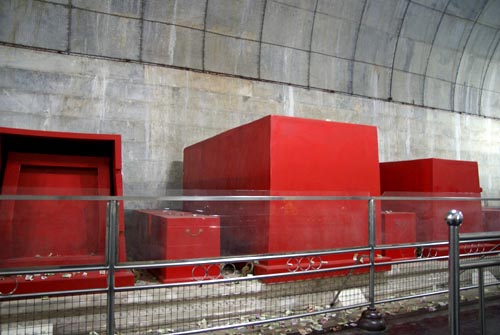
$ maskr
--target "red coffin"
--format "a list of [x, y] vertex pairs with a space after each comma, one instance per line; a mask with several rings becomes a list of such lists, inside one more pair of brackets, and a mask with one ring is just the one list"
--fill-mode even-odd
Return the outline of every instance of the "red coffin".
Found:
[[[381, 190], [383, 195], [389, 195], [435, 197], [475, 197], [480, 198], [481, 188], [479, 184], [478, 166], [476, 162], [429, 158], [408, 161], [388, 162], [380, 163]], [[382, 206], [383, 210], [409, 212], [414, 212], [417, 216], [417, 241], [446, 240], [448, 237], [448, 227], [445, 221], [445, 217], [448, 211], [453, 208], [461, 210], [464, 215], [464, 222], [459, 230], [464, 233], [484, 231], [482, 217], [481, 200], [475, 201], [442, 201], [438, 200], [430, 201], [383, 201]]]
[[[263, 195], [303, 194], [346, 196], [376, 196], [380, 195], [378, 159], [377, 128], [369, 126], [278, 116], [268, 116], [256, 121], [230, 130], [186, 148], [184, 152], [184, 189], [213, 190], [260, 190]], [[201, 210], [206, 214], [218, 214], [221, 218], [221, 255], [258, 254], [327, 249], [368, 245], [368, 214], [367, 201], [343, 201], [274, 201], [270, 203], [262, 201], [238, 202], [185, 202], [185, 209], [190, 211]], [[287, 266], [286, 260], [272, 262], [261, 262], [255, 270], [261, 273], [269, 273], [286, 270]], [[352, 254], [322, 259], [323, 267], [333, 266], [337, 261], [352, 263]]]
[[[220, 225], [218, 216], [209, 216], [169, 210], [136, 210], [126, 224], [127, 232], [127, 250], [130, 258], [139, 261], [162, 260], [180, 260], [220, 256]], [[210, 279], [216, 279], [221, 275], [219, 265], [200, 264], [192, 266], [181, 266], [155, 269], [151, 271], [164, 283], [181, 282]]]
[[[83, 134], [0, 128], [0, 163], [1, 193], [12, 195], [28, 195], [95, 196], [122, 195], [121, 156], [121, 143], [119, 135]], [[104, 264], [106, 232], [106, 203], [97, 201], [70, 201], [64, 200], [28, 201], [1, 201], [0, 230], [0, 267], [5, 268], [91, 264]], [[106, 275], [89, 273], [87, 274], [62, 274], [51, 276], [38, 276], [18, 278], [18, 288], [15, 293], [19, 293], [101, 287], [106, 287]], [[123, 205], [119, 212], [119, 261], [125, 261], [125, 246], [123, 220]], [[133, 285], [133, 276], [127, 272], [117, 274], [117, 285]], [[0, 285], [0, 291], [8, 291], [9, 281], [2, 281]]]

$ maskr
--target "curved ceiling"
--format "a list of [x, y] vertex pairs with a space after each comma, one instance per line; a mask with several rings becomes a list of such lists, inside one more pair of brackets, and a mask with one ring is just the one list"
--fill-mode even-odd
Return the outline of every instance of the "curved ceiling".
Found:
[[11, 0], [0, 3], [0, 41], [73, 53], [108, 57], [208, 71], [296, 85], [491, 117], [500, 119], [500, 0], [204, 0], [179, 0], [175, 1], [147, 0], [83, 0], [21, 1]]

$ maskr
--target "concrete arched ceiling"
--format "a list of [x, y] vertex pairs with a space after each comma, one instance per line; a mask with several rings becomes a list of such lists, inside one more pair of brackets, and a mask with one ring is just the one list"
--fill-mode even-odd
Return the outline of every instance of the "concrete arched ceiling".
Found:
[[93, 55], [202, 70], [290, 84], [485, 116], [500, 119], [500, 0], [175, 0], [71, 0], [34, 1], [5, 0], [0, 3], [0, 42], [51, 49], [71, 53]]

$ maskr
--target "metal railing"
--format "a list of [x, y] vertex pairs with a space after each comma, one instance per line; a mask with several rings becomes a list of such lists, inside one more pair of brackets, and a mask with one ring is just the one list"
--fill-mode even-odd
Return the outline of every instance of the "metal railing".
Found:
[[[460, 271], [499, 265], [497, 258], [500, 250], [471, 247], [465, 256], [479, 261], [456, 266], [455, 259], [460, 257], [458, 246], [460, 240], [402, 243], [395, 245], [381, 243], [377, 236], [377, 223], [380, 213], [377, 205], [384, 201], [478, 201], [478, 198], [388, 197], [286, 196], [172, 196], [156, 198], [146, 197], [70, 197], [0, 196], [0, 201], [73, 201], [71, 200], [107, 202], [105, 260], [102, 264], [9, 268], [0, 269], [0, 277], [15, 283], [14, 290], [0, 293], [0, 330], [23, 332], [26, 327], [32, 326], [41, 320], [61, 328], [60, 333], [71, 334], [145, 334], [192, 334], [244, 328], [248, 333], [253, 326], [256, 332], [263, 327], [274, 327], [277, 333], [292, 329], [333, 329], [337, 327], [356, 324], [366, 330], [381, 330], [385, 328], [384, 313], [406, 312], [417, 306], [428, 308], [429, 298], [447, 294], [449, 290], [450, 329], [459, 333]], [[347, 248], [186, 259], [171, 259], [122, 262], [118, 257], [120, 232], [118, 228], [120, 207], [128, 201], [132, 202], [253, 201], [355, 201], [366, 203], [368, 239], [366, 245]], [[107, 286], [103, 287], [44, 292], [16, 293], [18, 276], [63, 273], [87, 273], [92, 272], [105, 273]], [[199, 269], [207, 275], [202, 278], [184, 282], [153, 282], [123, 286], [117, 285], [117, 274], [127, 271], [182, 268], [191, 267], [194, 274]], [[286, 271], [265, 274], [243, 275], [238, 266], [242, 264], [258, 264], [285, 260]], [[383, 259], [384, 251], [403, 249], [424, 251], [412, 257], [397, 259]], [[491, 234], [471, 237], [460, 242], [480, 244], [500, 240], [500, 236]], [[352, 255], [353, 263], [326, 267], [324, 259], [346, 259], [347, 255]], [[463, 279], [462, 290], [479, 288], [483, 293], [484, 281], [480, 272], [479, 285], [468, 285], [468, 280]], [[440, 252], [450, 246], [450, 257]], [[441, 278], [450, 271], [449, 282]], [[482, 201], [500, 201], [483, 197]], [[423, 281], [435, 275], [434, 281]], [[404, 305], [411, 298], [412, 304]], [[483, 325], [484, 312], [481, 319]]]
[[[500, 259], [484, 259], [485, 255], [481, 256], [479, 260], [462, 264], [460, 264], [460, 256], [459, 247], [461, 241], [475, 241], [484, 239], [486, 237], [492, 239], [500, 239], [500, 233], [495, 234], [471, 234], [460, 237], [459, 228], [464, 220], [463, 214], [460, 210], [453, 209], [446, 215], [446, 221], [449, 226], [449, 313], [449, 324], [450, 334], [455, 335], [460, 335], [460, 272], [465, 270], [478, 269], [479, 314], [480, 334], [486, 334], [485, 302], [484, 289], [485, 291], [484, 274], [484, 267], [500, 266]], [[493, 249], [500, 247], [498, 243]]]

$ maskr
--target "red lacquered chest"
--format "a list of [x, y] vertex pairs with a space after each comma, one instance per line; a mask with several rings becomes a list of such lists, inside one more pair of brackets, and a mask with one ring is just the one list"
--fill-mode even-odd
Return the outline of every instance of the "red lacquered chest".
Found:
[[[121, 141], [119, 135], [106, 135], [54, 132], [4, 128], [0, 128], [0, 169], [1, 193], [5, 195], [95, 196], [122, 195], [121, 156]], [[8, 268], [89, 264], [104, 264], [106, 238], [106, 201], [80, 200], [5, 200], [0, 203], [0, 267]], [[53, 276], [35, 276], [27, 280], [18, 278], [18, 288], [15, 293], [19, 293], [101, 287], [106, 287], [106, 275], [91, 272], [84, 274], [57, 274]], [[125, 246], [123, 220], [123, 205], [119, 211], [119, 261], [125, 261]], [[133, 285], [133, 276], [128, 272], [118, 272], [116, 285]], [[3, 281], [0, 286], [0, 291], [8, 290], [9, 281]]]
[[[430, 158], [407, 161], [390, 162], [380, 163], [381, 189], [383, 195], [437, 197], [480, 197], [481, 189], [479, 185], [478, 162]], [[481, 200], [463, 201], [458, 200], [447, 200], [383, 201], [382, 206], [383, 210], [415, 212], [417, 216], [417, 241], [446, 240], [448, 237], [448, 227], [445, 221], [445, 217], [448, 211], [454, 208], [462, 211], [464, 215], [464, 222], [459, 230], [463, 233], [483, 231]]]
[[[279, 116], [268, 116], [251, 123], [232, 129], [186, 148], [184, 152], [184, 189], [215, 190], [259, 190], [261, 195], [287, 195], [380, 196], [378, 157], [377, 128], [370, 126]], [[367, 200], [341, 200], [337, 201], [304, 201], [196, 202], [185, 202], [185, 210], [202, 210], [206, 213], [221, 215], [221, 255], [232, 255], [313, 250], [360, 246], [368, 244], [368, 211]], [[261, 262], [256, 268], [256, 272], [267, 273], [287, 270], [286, 260], [272, 262]], [[339, 262], [352, 264], [352, 254], [323, 260], [323, 267], [332, 266]]]
[[[220, 256], [220, 222], [219, 217], [169, 210], [136, 210], [133, 215], [132, 219], [127, 221], [127, 241], [129, 257], [135, 260], [147, 261], [152, 260], [178, 260], [215, 257]], [[201, 263], [199, 265], [170, 267], [151, 270], [164, 283], [191, 281], [195, 280], [214, 279], [220, 275], [219, 265], [205, 265]]]

